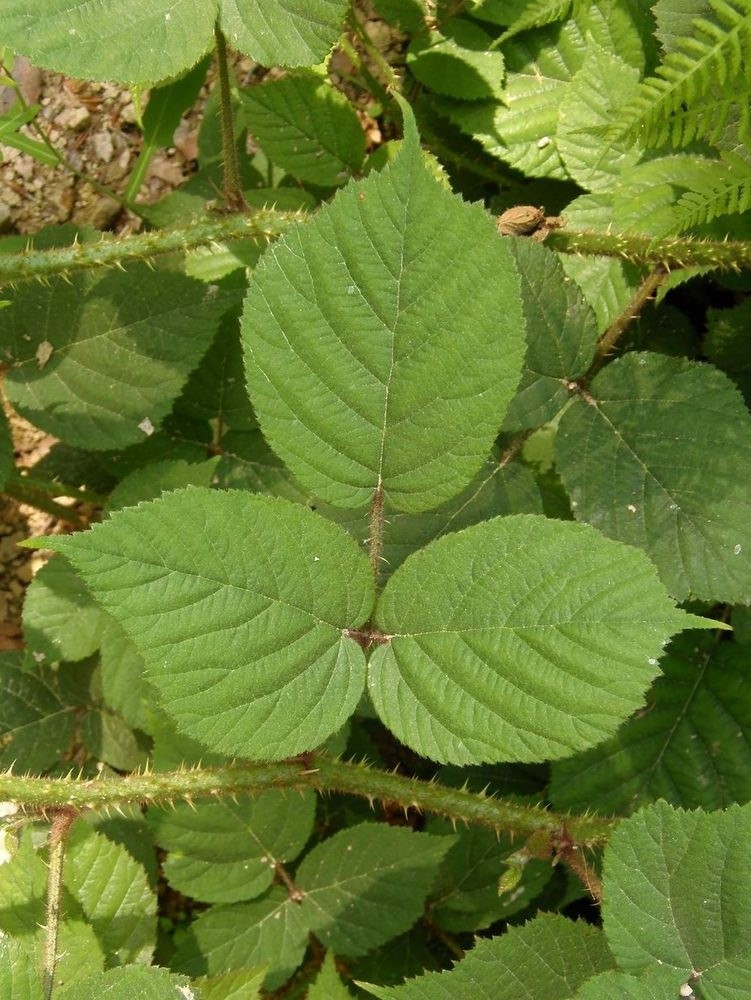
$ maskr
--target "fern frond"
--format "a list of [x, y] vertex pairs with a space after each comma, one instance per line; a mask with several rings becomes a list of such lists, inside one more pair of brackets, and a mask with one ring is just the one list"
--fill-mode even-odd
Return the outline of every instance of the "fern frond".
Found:
[[705, 187], [685, 192], [678, 201], [675, 210], [675, 218], [680, 232], [706, 223], [721, 215], [740, 214], [751, 208], [751, 163], [736, 155], [726, 154], [718, 164], [718, 171], [714, 176], [711, 184]]
[[654, 76], [642, 82], [639, 93], [624, 110], [620, 120], [611, 131], [612, 138], [639, 139], [647, 145], [658, 146], [670, 140], [674, 146], [684, 146], [695, 139], [717, 136], [725, 126], [735, 106], [741, 107], [749, 101], [749, 70], [751, 66], [751, 0], [708, 0], [716, 20], [698, 18], [693, 21], [693, 34], [677, 41], [675, 50], [668, 54]]

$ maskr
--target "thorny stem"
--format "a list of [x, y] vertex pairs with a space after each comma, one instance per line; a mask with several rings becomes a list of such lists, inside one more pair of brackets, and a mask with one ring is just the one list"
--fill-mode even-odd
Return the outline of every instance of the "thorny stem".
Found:
[[75, 271], [106, 267], [120, 267], [129, 260], [151, 258], [158, 255], [219, 243], [228, 239], [248, 238], [269, 241], [289, 230], [294, 223], [304, 217], [301, 213], [261, 209], [251, 215], [230, 215], [196, 221], [180, 228], [146, 232], [116, 239], [104, 235], [96, 242], [85, 242], [47, 250], [34, 250], [32, 237], [27, 250], [15, 253], [0, 253], [0, 284], [10, 284], [20, 281], [66, 276]]
[[[372, 42], [358, 18], [354, 9], [350, 15], [349, 21], [363, 48], [373, 62], [379, 69], [387, 83], [387, 87], [392, 91], [400, 92], [401, 85], [392, 67], [377, 47]], [[365, 68], [360, 60], [360, 69], [372, 79], [372, 75]], [[384, 96], [390, 101], [387, 91]], [[383, 94], [383, 87], [379, 88]]]
[[372, 95], [380, 100], [385, 107], [392, 102], [391, 96], [381, 83], [370, 72], [364, 63], [359, 53], [346, 36], [342, 36], [337, 44], [349, 60], [366, 85]]
[[310, 753], [297, 760], [275, 763], [246, 764], [215, 769], [193, 769], [170, 772], [135, 774], [117, 781], [112, 781], [18, 777], [8, 773], [0, 776], [0, 800], [13, 801], [31, 811], [60, 808], [108, 810], [135, 803], [167, 803], [177, 798], [188, 800], [227, 794], [258, 793], [271, 788], [312, 788], [318, 791], [351, 794], [367, 799], [396, 803], [402, 807], [442, 815], [455, 822], [480, 825], [525, 836], [537, 833], [559, 838], [564, 828], [571, 843], [591, 847], [600, 846], [607, 842], [618, 820], [596, 816], [568, 816], [551, 812], [541, 806], [521, 804], [375, 769], [364, 764], [334, 760], [322, 753]]
[[615, 319], [602, 336], [598, 342], [596, 350], [596, 358], [587, 374], [587, 379], [591, 377], [601, 366], [631, 322], [637, 317], [645, 305], [654, 295], [660, 284], [662, 284], [668, 275], [668, 271], [662, 264], [658, 264], [645, 278], [632, 299]]
[[43, 967], [43, 991], [45, 1000], [51, 1000], [57, 957], [57, 947], [60, 918], [60, 904], [62, 892], [63, 866], [67, 838], [71, 827], [78, 815], [78, 810], [74, 808], [62, 808], [56, 814], [51, 825], [49, 845], [49, 874], [48, 878]]
[[232, 212], [246, 211], [248, 207], [242, 191], [234, 130], [229, 72], [225, 39], [217, 24], [215, 31], [216, 52], [218, 69], [220, 101], [220, 113], [224, 175], [224, 195], [227, 211]]

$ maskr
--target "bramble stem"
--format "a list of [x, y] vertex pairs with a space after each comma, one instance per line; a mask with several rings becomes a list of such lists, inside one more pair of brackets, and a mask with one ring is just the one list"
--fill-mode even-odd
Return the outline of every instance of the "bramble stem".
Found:
[[47, 899], [42, 980], [45, 1000], [51, 1000], [57, 958], [57, 947], [60, 919], [60, 903], [62, 894], [63, 868], [67, 838], [71, 827], [78, 815], [78, 810], [74, 808], [62, 808], [56, 814], [51, 824], [49, 846], [49, 873], [47, 887]]
[[653, 297], [660, 284], [664, 281], [668, 274], [667, 269], [659, 263], [645, 278], [632, 299], [628, 302], [626, 306], [604, 333], [598, 342], [596, 359], [587, 375], [588, 379], [603, 363], [629, 325], [639, 314], [648, 301]]
[[14, 801], [29, 811], [68, 807], [75, 809], [105, 809], [137, 803], [168, 803], [173, 800], [259, 792], [272, 788], [312, 788], [320, 792], [338, 792], [396, 804], [442, 815], [451, 820], [480, 825], [525, 836], [538, 832], [556, 835], [564, 828], [571, 843], [592, 847], [605, 844], [618, 820], [594, 816], [566, 816], [551, 812], [541, 806], [525, 805], [375, 769], [363, 764], [333, 760], [322, 753], [311, 753], [300, 759], [277, 763], [250, 763], [214, 769], [195, 769], [157, 773], [135, 774], [118, 781], [112, 781], [18, 777], [11, 774], [0, 775], [0, 800]]
[[14, 283], [18, 281], [68, 275], [75, 271], [110, 266], [120, 266], [131, 259], [149, 259], [158, 255], [191, 249], [231, 239], [248, 238], [270, 241], [290, 229], [293, 224], [304, 217], [303, 213], [277, 211], [272, 209], [261, 209], [250, 215], [229, 215], [193, 222], [181, 228], [146, 232], [116, 239], [104, 235], [96, 242], [76, 243], [70, 246], [44, 250], [34, 250], [32, 237], [29, 241], [29, 247], [19, 253], [0, 253], [0, 284]]
[[228, 60], [225, 39], [217, 24], [215, 28], [215, 40], [219, 82], [221, 135], [222, 139], [223, 171], [224, 181], [223, 185], [226, 208], [229, 212], [245, 211], [248, 207], [242, 191], [234, 130]]

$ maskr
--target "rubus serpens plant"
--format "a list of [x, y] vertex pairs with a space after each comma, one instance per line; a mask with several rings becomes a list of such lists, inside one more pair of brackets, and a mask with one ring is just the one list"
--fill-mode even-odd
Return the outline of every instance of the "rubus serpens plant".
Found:
[[[96, 22], [61, 0], [6, 0], [0, 43], [61, 74], [122, 82], [137, 94], [142, 151], [117, 197], [141, 229], [119, 238], [68, 224], [0, 240], [0, 356], [9, 407], [56, 440], [32, 470], [14, 468], [10, 422], [0, 426], [0, 475], [9, 496], [51, 512], [65, 530], [23, 543], [51, 554], [26, 591], [23, 649], [0, 654], [0, 791], [7, 830], [0, 860], [0, 995], [25, 1000], [145, 997], [472, 1000], [730, 999], [751, 991], [749, 612], [751, 597], [751, 425], [747, 350], [748, 40], [750, 9], [712, 2], [688, 14], [675, 3], [582, 2], [255, 0], [102, 2]], [[217, 68], [203, 94], [196, 174], [158, 203], [138, 200], [151, 157], [199, 98], [212, 53]], [[20, 96], [0, 131], [12, 149], [62, 171], [73, 167]], [[242, 84], [233, 78], [233, 52], [247, 57]]]

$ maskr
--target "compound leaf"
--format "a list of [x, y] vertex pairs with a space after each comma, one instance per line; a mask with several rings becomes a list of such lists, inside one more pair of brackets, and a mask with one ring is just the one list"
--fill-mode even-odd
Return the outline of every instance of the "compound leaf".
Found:
[[663, 672], [647, 697], [648, 707], [624, 724], [613, 737], [596, 748], [554, 765], [551, 797], [557, 808], [575, 811], [596, 810], [604, 814], [623, 813], [660, 798], [686, 808], [718, 809], [751, 799], [751, 704], [747, 686], [748, 660], [742, 649], [731, 643], [718, 643], [715, 636], [689, 633], [674, 640], [661, 664]]
[[322, 500], [348, 508], [366, 507], [379, 485], [393, 509], [416, 512], [438, 506], [465, 486], [485, 460], [519, 378], [523, 354], [523, 329], [516, 268], [489, 215], [446, 191], [424, 163], [414, 122], [405, 111], [405, 139], [398, 157], [380, 173], [346, 187], [327, 207], [269, 248], [256, 269], [245, 305], [243, 327], [249, 388], [264, 434], [301, 484]]
[[437, 837], [383, 824], [365, 823], [341, 831], [317, 846], [305, 857], [296, 874], [295, 883], [304, 894], [300, 912], [310, 928], [323, 943], [338, 953], [354, 956], [362, 955], [409, 929], [423, 912], [424, 902], [443, 858], [453, 841], [453, 837]]
[[490, 761], [539, 761], [561, 757], [602, 741], [641, 704], [667, 639], [682, 628], [712, 624], [676, 609], [647, 558], [628, 546], [616, 545], [595, 531], [581, 531], [583, 526], [528, 514], [490, 520], [437, 540], [409, 558], [391, 578], [378, 603], [374, 623], [387, 640], [370, 657], [368, 687], [378, 714], [397, 737], [422, 755], [441, 761], [462, 764]]
[[63, 551], [81, 573], [94, 595], [122, 626], [147, 664], [147, 676], [161, 696], [163, 707], [185, 733], [217, 752], [269, 759], [284, 758], [314, 747], [340, 728], [355, 707], [364, 687], [365, 659], [361, 648], [342, 631], [365, 623], [374, 601], [369, 561], [345, 532], [292, 502], [230, 491], [220, 493], [192, 486], [152, 502], [119, 511], [86, 533], [46, 539], [44, 545]]
[[[741, 996], [751, 988], [751, 894], [751, 879], [746, 859], [751, 848], [751, 807], [735, 805], [718, 813], [686, 812], [659, 801], [619, 824], [606, 850], [603, 869], [604, 892], [603, 921], [605, 933], [618, 965], [625, 971], [638, 972], [656, 964], [676, 969], [701, 982], [701, 997]], [[735, 993], [712, 989], [714, 984], [734, 984]]]
[[592, 380], [588, 401], [578, 398], [562, 417], [556, 441], [557, 466], [577, 516], [610, 536], [644, 549], [654, 561], [666, 586], [675, 597], [747, 603], [751, 598], [751, 505], [747, 485], [751, 478], [751, 419], [739, 393], [727, 377], [709, 365], [647, 353], [631, 353], [612, 363]]
[[613, 967], [613, 962], [601, 931], [580, 921], [575, 923], [557, 915], [544, 915], [520, 927], [511, 926], [505, 934], [489, 940], [479, 940], [471, 952], [450, 971], [430, 973], [396, 987], [378, 987], [360, 982], [361, 987], [381, 1000], [569, 1000], [586, 980]]

